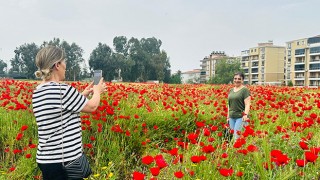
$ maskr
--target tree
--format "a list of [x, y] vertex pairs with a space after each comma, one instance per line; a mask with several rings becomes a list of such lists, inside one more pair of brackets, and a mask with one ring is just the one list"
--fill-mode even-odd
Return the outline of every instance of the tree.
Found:
[[7, 63], [4, 62], [4, 61], [0, 59], [0, 74], [5, 74], [6, 73], [4, 69], [7, 68]]
[[91, 72], [92, 71], [96, 69], [101, 69], [103, 72], [103, 76], [105, 80], [110, 81], [114, 79], [117, 75], [117, 73], [116, 69], [119, 69], [119, 65], [116, 61], [111, 48], [107, 45], [105, 44], [99, 43], [97, 47], [94, 49], [90, 55], [89, 64]]
[[128, 45], [127, 38], [124, 36], [116, 36], [113, 40], [113, 45], [115, 49], [115, 52], [123, 55], [126, 56], [128, 55]]
[[39, 50], [39, 47], [34, 43], [30, 43], [32, 44], [25, 44], [18, 47], [14, 50], [15, 56], [12, 60], [11, 58], [11, 64], [12, 68], [10, 69], [10, 73], [17, 73], [21, 75], [25, 75], [28, 79], [34, 79], [34, 73], [37, 69], [36, 65], [35, 64], [35, 59], [36, 55]]
[[178, 69], [177, 73], [176, 73], [172, 75], [171, 76], [169, 83], [174, 84], [181, 84], [182, 82], [182, 77], [180, 69], [179, 71]]
[[61, 41], [60, 40], [59, 38], [53, 38], [55, 39], [48, 41], [50, 42], [45, 42], [42, 44], [42, 48], [43, 47], [47, 45], [51, 45], [56, 46], [61, 48], [65, 50], [67, 60], [66, 79], [67, 80], [71, 80], [75, 81], [81, 79], [81, 76], [82, 72], [81, 67], [86, 67], [84, 62], [83, 55], [83, 49], [75, 43], [70, 44], [66, 41], [65, 40]]
[[147, 65], [146, 66], [146, 62], [147, 58], [145, 53], [143, 50], [139, 40], [135, 38], [131, 38], [128, 43], [130, 60], [131, 59], [135, 62], [131, 69], [131, 76], [130, 81], [137, 81], [142, 82], [140, 81], [145, 81], [149, 78], [146, 77], [145, 69]]
[[217, 61], [215, 68], [215, 74], [213, 78], [209, 80], [209, 83], [216, 84], [227, 84], [234, 81], [233, 80], [234, 73], [239, 72], [241, 72], [240, 63], [241, 62], [236, 59], [231, 59], [227, 57]]

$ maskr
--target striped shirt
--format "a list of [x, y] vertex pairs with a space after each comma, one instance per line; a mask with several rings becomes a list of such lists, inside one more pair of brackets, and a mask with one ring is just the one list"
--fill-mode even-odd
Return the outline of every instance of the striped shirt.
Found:
[[37, 86], [33, 93], [32, 100], [33, 110], [38, 128], [38, 138], [39, 140], [36, 158], [37, 163], [59, 163], [73, 160], [81, 156], [82, 150], [82, 134], [81, 127], [80, 112], [84, 107], [88, 101], [88, 99], [71, 86], [66, 84], [61, 84], [54, 82], [49, 82]]

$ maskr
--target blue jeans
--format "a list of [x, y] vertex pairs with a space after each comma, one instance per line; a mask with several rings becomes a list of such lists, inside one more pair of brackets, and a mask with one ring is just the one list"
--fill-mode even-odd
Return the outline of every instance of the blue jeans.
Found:
[[241, 118], [230, 118], [229, 120], [229, 124], [231, 129], [234, 130], [234, 140], [236, 140], [240, 137], [239, 136], [237, 132], [242, 130], [243, 126], [243, 119]]

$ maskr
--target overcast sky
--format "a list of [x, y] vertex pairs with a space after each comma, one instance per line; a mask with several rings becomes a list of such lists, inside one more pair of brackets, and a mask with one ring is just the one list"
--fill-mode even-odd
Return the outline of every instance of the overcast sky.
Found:
[[154, 37], [162, 41], [161, 49], [165, 50], [170, 58], [172, 72], [179, 70], [184, 71], [200, 68], [200, 60], [207, 56], [213, 51], [225, 51], [226, 55], [235, 56], [240, 55], [242, 50], [257, 46], [257, 43], [273, 40], [274, 44], [285, 46], [285, 42], [306, 37], [316, 36], [320, 34], [319, 12], [320, 0], [111, 0], [0, 0], [0, 59], [7, 61], [14, 57], [15, 48], [25, 43], [35, 43], [39, 45], [44, 41], [48, 41], [56, 37], [71, 43], [74, 42], [84, 49], [84, 57], [87, 61], [92, 50], [97, 47], [99, 42], [104, 43], [111, 47], [114, 36], [125, 36], [129, 39], [134, 37], [139, 39], [143, 38]]

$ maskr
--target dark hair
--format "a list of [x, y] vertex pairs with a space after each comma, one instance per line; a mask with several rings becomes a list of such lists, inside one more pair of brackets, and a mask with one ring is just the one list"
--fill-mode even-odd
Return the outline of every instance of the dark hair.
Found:
[[243, 81], [244, 79], [244, 74], [241, 72], [236, 72], [234, 75], [234, 76], [239, 75], [242, 79]]

